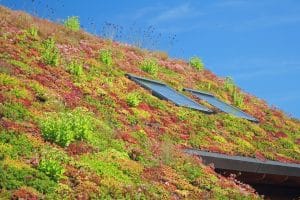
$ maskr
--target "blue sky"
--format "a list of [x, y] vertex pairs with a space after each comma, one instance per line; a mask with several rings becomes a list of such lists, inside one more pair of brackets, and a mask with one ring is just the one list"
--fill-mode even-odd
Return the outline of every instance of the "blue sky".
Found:
[[[300, 1], [296, 0], [198, 0], [181, 1], [177, 0], [158, 1], [154, 0], [150, 1], [143, 0], [129, 1], [121, 0], [117, 1], [91, 0], [87, 1], [71, 0], [54, 0], [50, 1], [34, 0], [0, 0], [0, 4], [16, 9], [24, 10], [38, 16], [60, 22], [68, 16], [79, 15], [82, 27], [94, 34], [106, 34], [117, 39], [133, 43], [139, 43], [148, 48], [167, 51], [171, 57], [187, 59], [192, 56], [197, 55], [201, 57], [208, 68], [220, 76], [231, 76], [241, 88], [265, 100], [270, 104], [275, 106], [295, 117], [300, 118], [300, 77]], [[106, 23], [112, 23], [118, 26], [112, 30], [122, 30], [121, 34], [115, 34]]]

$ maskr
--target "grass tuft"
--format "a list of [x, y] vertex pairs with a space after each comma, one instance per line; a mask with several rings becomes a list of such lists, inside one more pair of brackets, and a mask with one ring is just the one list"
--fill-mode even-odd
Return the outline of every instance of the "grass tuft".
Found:
[[77, 76], [81, 76], [83, 73], [83, 64], [79, 61], [76, 60], [72, 61], [68, 64], [67, 69], [70, 73]]
[[99, 53], [99, 57], [100, 61], [108, 66], [112, 66], [113, 63], [112, 54], [111, 50], [101, 50]]
[[204, 69], [204, 64], [200, 58], [196, 56], [194, 57], [192, 57], [189, 62], [190, 65], [200, 71]]
[[130, 92], [127, 96], [126, 101], [129, 106], [134, 107], [138, 106], [141, 102], [141, 98], [139, 94], [135, 92], [131, 93]]
[[156, 75], [158, 71], [158, 69], [159, 67], [156, 59], [152, 59], [149, 58], [145, 59], [141, 62], [140, 62], [139, 68], [140, 66], [140, 69], [152, 75]]
[[68, 17], [64, 22], [65, 27], [66, 27], [74, 31], [76, 31], [80, 30], [80, 24], [79, 17], [77, 16], [70, 16], [72, 17]]
[[49, 38], [45, 40], [44, 40], [42, 44], [42, 50], [41, 55], [42, 53], [42, 59], [45, 64], [48, 64], [52, 66], [57, 66], [59, 64], [60, 56], [59, 51], [55, 44], [55, 40], [53, 38]]

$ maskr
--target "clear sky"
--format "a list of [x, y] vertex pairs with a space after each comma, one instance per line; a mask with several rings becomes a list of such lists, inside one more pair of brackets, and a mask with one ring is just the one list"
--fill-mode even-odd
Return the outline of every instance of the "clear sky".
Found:
[[109, 36], [115, 39], [140, 44], [145, 47], [153, 49], [167, 51], [171, 57], [187, 59], [192, 56], [197, 55], [201, 57], [208, 68], [220, 76], [231, 76], [241, 88], [265, 100], [270, 104], [275, 106], [295, 117], [300, 118], [300, 7], [300, 0], [191, 0], [187, 1], [171, 0], [162, 1], [156, 0], [149, 1], [143, 0], [111, 0], [107, 1], [101, 0], [87, 0], [83, 1], [77, 0], [53, 0], [49, 1], [39, 0], [0, 0], [0, 4], [15, 9], [24, 10], [38, 16], [60, 22], [68, 16], [79, 16], [83, 28], [92, 33]]

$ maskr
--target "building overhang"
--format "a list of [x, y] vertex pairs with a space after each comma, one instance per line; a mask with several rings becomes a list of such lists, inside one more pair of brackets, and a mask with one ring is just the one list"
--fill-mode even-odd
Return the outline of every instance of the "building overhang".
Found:
[[202, 159], [203, 163], [207, 165], [213, 164], [215, 171], [228, 177], [231, 174], [236, 174], [237, 179], [249, 184], [266, 184], [279, 185], [293, 187], [300, 187], [300, 164], [285, 163], [276, 161], [268, 160], [261, 160], [254, 158], [239, 156], [234, 156], [217, 153], [210, 152], [193, 149], [184, 149], [186, 153], [198, 156]]

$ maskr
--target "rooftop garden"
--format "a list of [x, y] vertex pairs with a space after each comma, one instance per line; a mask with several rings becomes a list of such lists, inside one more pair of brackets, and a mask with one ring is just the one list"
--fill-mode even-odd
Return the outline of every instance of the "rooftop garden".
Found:
[[[237, 86], [232, 79], [218, 77], [207, 69], [200, 58], [194, 57], [189, 61], [168, 58], [166, 53], [150, 51], [107, 39], [94, 36], [81, 30], [76, 22], [76, 18], [68, 18], [62, 25], [33, 17], [25, 13], [0, 7], [0, 199], [18, 199], [22, 198], [39, 199], [204, 199], [261, 199], [250, 186], [242, 184], [233, 179], [223, 177], [213, 171], [213, 167], [203, 165], [200, 159], [183, 153], [182, 149], [189, 147], [232, 155], [240, 155], [300, 164], [300, 121], [290, 117], [278, 109], [271, 107], [264, 101], [247, 93]], [[190, 94], [181, 90], [186, 87], [208, 91], [224, 101], [234, 105], [258, 119], [258, 124], [223, 113], [211, 115], [181, 107], [155, 97], [151, 93], [127, 78], [125, 73], [130, 73], [164, 82], [199, 102]]]

